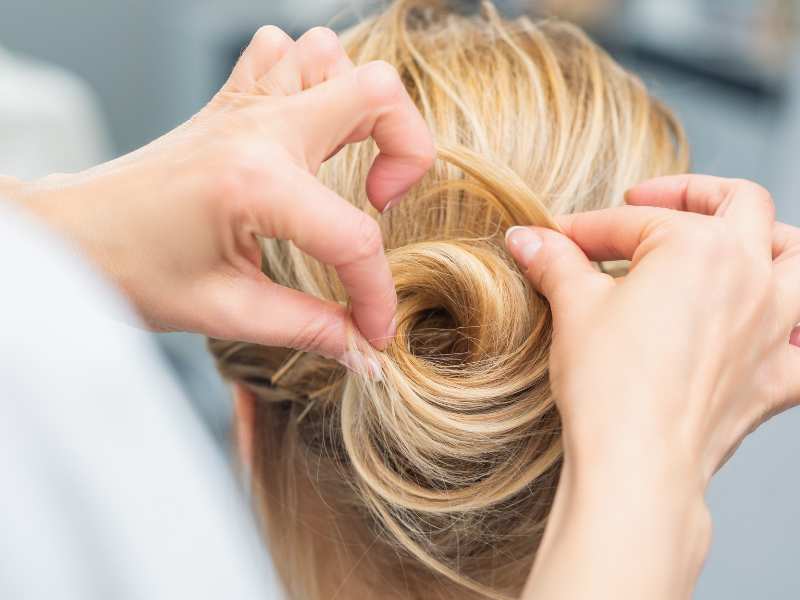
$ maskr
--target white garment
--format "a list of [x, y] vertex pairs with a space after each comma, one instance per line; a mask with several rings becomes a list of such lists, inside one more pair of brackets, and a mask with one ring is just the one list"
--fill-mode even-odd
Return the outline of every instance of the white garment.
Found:
[[122, 299], [61, 241], [47, 234], [39, 224], [0, 201], [0, 502], [0, 598], [19, 600], [143, 600], [268, 599], [278, 597], [276, 580], [253, 523], [229, 471], [179, 389], [163, 367], [147, 333], [128, 324], [135, 321]]

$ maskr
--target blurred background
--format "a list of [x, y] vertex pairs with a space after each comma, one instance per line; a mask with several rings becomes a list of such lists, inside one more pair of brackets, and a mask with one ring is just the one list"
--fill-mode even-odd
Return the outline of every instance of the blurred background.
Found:
[[[254, 31], [262, 24], [275, 24], [294, 35], [320, 23], [341, 29], [375, 8], [353, 0], [0, 0], [0, 173], [31, 179], [55, 171], [75, 171], [135, 149], [192, 116], [219, 87]], [[800, 226], [800, 47], [797, 24], [800, 5], [794, 0], [498, 0], [497, 5], [508, 14], [558, 15], [582, 24], [620, 61], [641, 76], [658, 96], [675, 109], [689, 132], [696, 172], [753, 179], [773, 190], [781, 220]], [[800, 598], [800, 571], [795, 564], [800, 549], [800, 413], [794, 412], [773, 421], [754, 434], [714, 481], [708, 498], [715, 518], [715, 543], [696, 597], [705, 600], [724, 598]], [[227, 453], [230, 416], [228, 395], [205, 352], [203, 340], [187, 334], [156, 335], [158, 343], [223, 450]]]

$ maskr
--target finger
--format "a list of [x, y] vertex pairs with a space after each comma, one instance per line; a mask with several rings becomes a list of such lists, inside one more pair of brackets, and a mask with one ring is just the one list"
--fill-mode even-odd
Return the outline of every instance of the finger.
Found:
[[549, 229], [528, 227], [512, 227], [507, 231], [506, 238], [507, 247], [527, 277], [541, 294], [547, 298], [554, 314], [567, 310], [573, 312], [589, 305], [587, 299], [601, 290], [606, 289], [613, 285], [613, 280], [595, 269], [581, 250], [565, 236]]
[[252, 90], [258, 81], [281, 60], [293, 44], [292, 39], [279, 28], [272, 26], [264, 26], [257, 31], [237, 63], [223, 89], [229, 92], [248, 92]]
[[800, 229], [780, 222], [776, 222], [773, 231], [773, 259], [779, 263], [785, 260], [796, 258], [800, 252]]
[[329, 79], [343, 74], [354, 68], [336, 33], [325, 27], [316, 27], [303, 34], [276, 65], [259, 80], [259, 89], [269, 95], [292, 95], [317, 85]]
[[[793, 324], [800, 323], [800, 230], [782, 223], [776, 223], [773, 242], [774, 274], [779, 297], [784, 309], [784, 315], [788, 323]], [[800, 333], [796, 328], [792, 334], [792, 339], [800, 341]]]
[[366, 185], [369, 199], [378, 211], [383, 211], [396, 202], [429, 170], [435, 158], [435, 149], [429, 128], [408, 94], [396, 70], [387, 63], [377, 61], [360, 67], [304, 92], [299, 98], [302, 103], [299, 108], [308, 116], [305, 122], [305, 137], [307, 152], [321, 160], [339, 146], [373, 137], [380, 151], [369, 172]]
[[[792, 241], [792, 245], [782, 252], [779, 257], [775, 260], [773, 272], [775, 277], [778, 298], [783, 309], [785, 320], [790, 326], [800, 323], [800, 245]], [[796, 328], [792, 333], [792, 340], [800, 340], [800, 335]]]
[[[703, 197], [694, 195], [689, 196], [679, 191], [685, 186], [682, 182], [686, 176], [674, 176], [652, 180], [630, 190], [626, 196], [626, 202], [630, 205], [660, 207], [709, 215], [715, 215], [721, 201], [722, 196], [710, 194]], [[777, 221], [773, 226], [772, 235], [772, 245], [773, 259], [777, 259], [787, 251], [800, 245], [800, 229]], [[717, 178], [707, 177], [711, 180], [724, 181]]]
[[292, 241], [300, 250], [322, 262], [335, 268], [348, 295], [355, 323], [364, 337], [376, 348], [383, 349], [393, 335], [393, 321], [397, 300], [392, 275], [383, 249], [382, 232], [376, 221], [323, 185], [314, 176], [303, 170], [298, 169], [272, 180], [269, 197], [257, 203], [259, 235]]
[[654, 179], [634, 187], [626, 195], [626, 202], [631, 205], [643, 206], [647, 205], [717, 216], [727, 219], [743, 234], [760, 240], [764, 248], [771, 248], [775, 215], [774, 203], [770, 194], [765, 188], [753, 182], [739, 179], [727, 179], [702, 175], [678, 175]]
[[740, 221], [740, 230], [747, 231], [745, 223], [749, 218], [762, 237], [768, 230], [772, 257], [775, 262], [775, 274], [779, 297], [784, 307], [785, 317], [788, 323], [796, 323], [800, 318], [800, 229], [774, 221], [774, 204], [768, 192], [756, 184], [740, 180], [729, 180], [706, 176], [689, 175], [660, 178], [645, 183], [631, 190], [626, 198], [628, 203], [641, 206], [646, 204], [701, 213], [709, 215], [717, 214], [727, 206], [728, 216], [741, 212], [735, 218]]
[[646, 206], [621, 206], [607, 209], [557, 216], [556, 220], [565, 235], [569, 238], [593, 261], [631, 260], [647, 235], [676, 217], [675, 213], [666, 209]]
[[319, 354], [337, 360], [350, 369], [371, 378], [380, 378], [380, 365], [370, 354], [366, 341], [357, 338], [354, 326], [346, 308], [336, 303], [322, 300], [296, 290], [278, 285], [266, 279], [236, 279], [220, 296], [220, 310], [213, 326], [220, 337], [269, 346], [286, 347]]

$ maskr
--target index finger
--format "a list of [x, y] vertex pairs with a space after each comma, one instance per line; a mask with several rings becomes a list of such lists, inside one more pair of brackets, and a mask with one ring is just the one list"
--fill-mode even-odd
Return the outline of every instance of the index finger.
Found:
[[[348, 295], [354, 321], [364, 338], [379, 350], [385, 348], [393, 334], [393, 321], [397, 299], [389, 264], [384, 252], [381, 229], [376, 221], [318, 181], [313, 175], [300, 168], [273, 174], [267, 195], [258, 185], [253, 188], [259, 223], [259, 234], [268, 237], [292, 241], [300, 250], [335, 269]], [[346, 347], [346, 339], [327, 340], [327, 346]], [[305, 344], [310, 346], [321, 345], [322, 339]], [[339, 331], [318, 334], [341, 336]]]
[[[657, 178], [643, 183], [629, 190], [626, 196], [626, 201], [629, 205], [642, 206], [654, 206], [709, 215], [715, 215], [725, 200], [726, 195], [732, 186], [749, 184], [742, 180], [728, 180], [712, 176], [698, 175], [677, 175]], [[773, 259], [777, 259], [787, 254], [790, 249], [794, 252], [800, 244], [800, 229], [780, 222], [774, 222], [772, 230], [772, 247]], [[751, 184], [757, 191], [760, 186]], [[767, 213], [771, 208], [767, 207]]]
[[227, 82], [223, 87], [223, 91], [236, 92], [242, 92], [249, 91], [261, 77], [273, 67], [289, 50], [294, 45], [290, 36], [277, 27], [268, 25], [257, 30], [249, 44], [236, 64]]
[[674, 213], [664, 208], [637, 206], [621, 206], [600, 210], [556, 216], [556, 220], [561, 227], [564, 234], [577, 244], [590, 260], [597, 261], [631, 260], [639, 247], [649, 234], [662, 224], [674, 217]]
[[740, 179], [729, 179], [703, 175], [687, 174], [657, 178], [643, 183], [628, 191], [626, 198], [627, 204], [657, 206], [724, 218], [745, 236], [758, 238], [766, 250], [769, 246], [775, 221], [775, 210], [771, 195], [765, 188], [751, 181]]
[[370, 137], [374, 139], [380, 152], [370, 169], [366, 184], [369, 201], [380, 211], [384, 211], [399, 200], [432, 166], [436, 153], [430, 129], [405, 88], [395, 68], [381, 60], [362, 66], [303, 92], [299, 97], [305, 105], [307, 150], [318, 154], [321, 161], [342, 145], [360, 141]]

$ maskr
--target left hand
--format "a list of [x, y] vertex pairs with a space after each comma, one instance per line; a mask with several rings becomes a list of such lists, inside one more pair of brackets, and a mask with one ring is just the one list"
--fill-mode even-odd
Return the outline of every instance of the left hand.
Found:
[[[656, 178], [629, 191], [626, 206], [558, 217], [564, 234], [541, 228], [514, 228], [509, 236], [511, 249], [532, 282], [548, 299], [553, 313], [553, 342], [550, 354], [550, 381], [563, 423], [565, 448], [597, 457], [600, 447], [656, 456], [658, 448], [673, 466], [681, 462], [696, 471], [696, 480], [704, 485], [747, 435], [772, 415], [800, 404], [800, 351], [798, 344], [800, 313], [800, 230], [775, 221], [773, 201], [768, 191], [752, 182], [693, 175]], [[627, 276], [615, 279], [596, 270], [589, 261], [632, 260]]]
[[271, 283], [261, 272], [261, 252], [256, 236], [290, 240], [305, 253], [335, 267], [348, 293], [355, 327], [374, 347], [383, 348], [391, 335], [396, 297], [377, 222], [315, 179], [318, 167], [344, 145], [373, 137], [380, 150], [365, 183], [370, 201], [379, 212], [401, 197], [431, 166], [435, 153], [431, 135], [393, 67], [381, 62], [354, 67], [333, 31], [317, 27], [295, 42], [277, 28], [264, 27], [255, 36], [223, 88], [197, 116], [156, 141], [124, 157], [79, 174], [52, 176], [36, 183], [0, 185], [0, 193], [23, 201], [26, 206], [71, 238], [124, 290], [150, 326], [160, 330], [189, 330], [216, 337], [310, 350], [341, 360], [350, 367], [365, 367], [346, 353], [352, 317], [345, 307]]
[[[540, 228], [513, 228], [508, 235], [510, 249], [533, 285], [549, 300], [553, 317], [553, 342], [550, 353], [550, 384], [563, 424], [564, 464], [558, 490], [525, 598], [690, 598], [710, 543], [711, 523], [703, 498], [709, 479], [748, 433], [771, 416], [800, 403], [798, 328], [800, 317], [800, 230], [775, 221], [771, 194], [752, 182], [683, 174], [649, 181], [628, 192], [626, 206], [559, 217], [562, 233]], [[615, 279], [595, 269], [589, 261], [632, 260], [627, 276]]]

